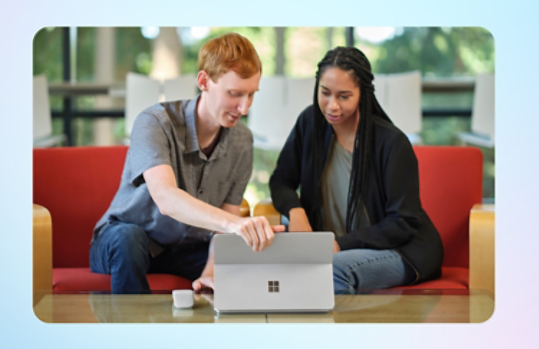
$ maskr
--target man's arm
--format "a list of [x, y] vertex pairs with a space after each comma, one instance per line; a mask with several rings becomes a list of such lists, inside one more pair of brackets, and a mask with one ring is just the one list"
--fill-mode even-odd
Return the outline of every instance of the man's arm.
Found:
[[[208, 259], [204, 269], [201, 274], [199, 278], [193, 282], [192, 286], [195, 291], [199, 290], [203, 288], [213, 288], [213, 271], [214, 261], [213, 238], [210, 242], [208, 254]], [[240, 206], [224, 203], [221, 207], [221, 209], [229, 213], [234, 215], [239, 216], [240, 212]], [[220, 231], [215, 233], [221, 233]]]
[[144, 178], [151, 196], [161, 213], [185, 224], [225, 233], [234, 233], [240, 235], [254, 251], [259, 251], [270, 245], [274, 235], [273, 231], [265, 217], [240, 217], [231, 213], [226, 210], [214, 207], [202, 201], [195, 198], [177, 187], [175, 176], [172, 169], [169, 165], [159, 165], [150, 168], [143, 172]]
[[[210, 242], [209, 248], [208, 259], [205, 267], [202, 273], [202, 276], [209, 275], [213, 276], [213, 263], [214, 259], [213, 246], [213, 238]], [[238, 205], [233, 205], [225, 203], [221, 206], [222, 210], [231, 214], [239, 217], [240, 215], [240, 206]], [[218, 234], [223, 232], [218, 232], [216, 230], [217, 235]]]

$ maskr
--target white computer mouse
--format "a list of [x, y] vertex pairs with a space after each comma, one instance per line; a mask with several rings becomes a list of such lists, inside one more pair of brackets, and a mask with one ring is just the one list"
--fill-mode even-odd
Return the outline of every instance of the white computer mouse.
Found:
[[173, 303], [175, 307], [180, 308], [192, 308], [194, 303], [193, 291], [188, 289], [185, 289], [181, 290], [174, 290], [172, 291]]

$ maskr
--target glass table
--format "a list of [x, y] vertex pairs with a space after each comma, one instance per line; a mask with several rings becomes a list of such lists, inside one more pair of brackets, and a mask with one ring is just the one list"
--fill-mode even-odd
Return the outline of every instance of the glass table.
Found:
[[48, 291], [36, 291], [35, 295], [39, 300], [34, 307], [34, 313], [41, 321], [49, 323], [232, 323], [480, 323], [489, 319], [494, 310], [494, 296], [486, 290], [425, 290], [406, 289], [402, 290], [378, 290], [366, 294], [350, 295], [335, 295], [335, 309], [326, 313], [295, 314], [287, 313], [219, 314], [214, 311], [212, 294], [195, 294], [195, 306], [191, 309], [179, 309], [174, 307], [170, 292], [155, 292], [149, 295], [115, 295], [104, 293], [81, 292], [55, 293]]

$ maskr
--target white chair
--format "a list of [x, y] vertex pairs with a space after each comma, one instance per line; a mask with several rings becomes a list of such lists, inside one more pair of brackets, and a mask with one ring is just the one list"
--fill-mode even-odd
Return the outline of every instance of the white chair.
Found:
[[139, 113], [146, 108], [154, 104], [159, 102], [159, 98], [161, 93], [161, 86], [160, 82], [144, 75], [128, 72], [126, 79], [125, 117], [125, 129], [127, 138], [129, 138], [135, 120]]
[[142, 110], [161, 101], [167, 100], [190, 99], [195, 98], [197, 91], [196, 76], [192, 75], [181, 76], [173, 79], [164, 80], [163, 82], [149, 77], [145, 75], [129, 72], [126, 79], [125, 122], [126, 132], [126, 136], [129, 137], [135, 120]]
[[[313, 103], [314, 90], [316, 79], [314, 78], [291, 78], [287, 79], [287, 96], [288, 112], [291, 117], [287, 120], [292, 122], [287, 125], [290, 131], [295, 123], [299, 115], [305, 108]], [[288, 137], [289, 132], [285, 135]]]
[[375, 89], [375, 95], [378, 101], [395, 125], [407, 135], [412, 144], [421, 144], [422, 142], [420, 135], [422, 129], [421, 84], [421, 74], [418, 70], [409, 72], [392, 74], [376, 74], [373, 82]]
[[164, 99], [168, 101], [177, 100], [190, 99], [194, 98], [197, 94], [197, 80], [195, 75], [189, 74], [190, 75], [185, 75], [172, 79], [168, 79], [163, 82]]
[[495, 91], [494, 84], [494, 74], [481, 74], [476, 77], [474, 92], [474, 97], [472, 113], [471, 128], [472, 132], [467, 132], [459, 133], [458, 137], [463, 144], [470, 144], [483, 147], [491, 148], [495, 147], [494, 117], [495, 112], [494, 109], [495, 105], [494, 98]]
[[280, 125], [282, 121], [286, 119], [286, 107], [285, 100], [286, 78], [282, 76], [276, 76], [272, 77], [262, 77], [259, 84], [259, 91], [255, 93], [252, 105], [249, 110], [247, 123], [253, 134], [255, 147], [266, 150], [280, 150], [285, 141], [288, 134], [282, 131]]
[[52, 121], [47, 81], [45, 75], [37, 75], [33, 77], [33, 147], [44, 147], [61, 146], [66, 139], [65, 135], [52, 135]]
[[281, 76], [275, 76], [273, 77], [263, 77], [260, 82], [259, 87], [259, 92], [256, 93], [251, 107], [249, 111], [248, 121], [248, 125], [253, 133], [254, 139], [254, 146], [259, 149], [280, 151], [282, 148], [301, 111], [311, 104], [313, 100], [314, 86], [315, 82], [314, 78], [300, 79], [294, 79]]

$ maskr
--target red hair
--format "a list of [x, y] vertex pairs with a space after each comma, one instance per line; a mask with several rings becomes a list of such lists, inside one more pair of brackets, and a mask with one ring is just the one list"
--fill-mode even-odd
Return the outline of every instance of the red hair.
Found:
[[244, 37], [236, 33], [229, 33], [213, 39], [204, 44], [200, 50], [198, 56], [198, 71], [205, 70], [214, 83], [220, 76], [230, 70], [234, 71], [244, 79], [248, 78], [263, 70], [258, 54], [250, 41]]

